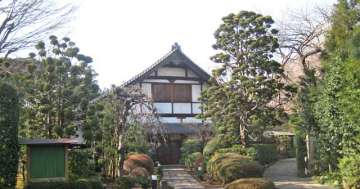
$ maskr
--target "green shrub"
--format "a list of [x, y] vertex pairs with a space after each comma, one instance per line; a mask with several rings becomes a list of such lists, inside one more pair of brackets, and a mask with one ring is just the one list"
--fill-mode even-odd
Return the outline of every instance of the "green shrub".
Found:
[[151, 185], [151, 180], [146, 177], [131, 177], [125, 176], [117, 179], [116, 184], [117, 182], [117, 189], [130, 189], [134, 187], [135, 185], [139, 185], [143, 188], [149, 188]]
[[74, 149], [70, 151], [69, 152], [69, 176], [71, 180], [75, 180], [81, 178], [86, 178], [94, 174], [95, 173], [94, 164], [91, 163], [91, 155], [90, 151], [82, 149]]
[[131, 177], [123, 176], [125, 177], [121, 177], [116, 180], [116, 183], [118, 187], [116, 188], [119, 189], [132, 189], [130, 188], [134, 187], [135, 183], [133, 179]]
[[[278, 160], [276, 145], [272, 144], [255, 144], [250, 147], [253, 148], [255, 152], [255, 154], [253, 155], [256, 161], [257, 161], [263, 165], [269, 164], [274, 162]], [[249, 151], [251, 151], [250, 148]]]
[[[320, 175], [322, 176], [315, 177], [313, 178], [317, 179], [315, 180], [321, 184], [325, 184], [330, 185], [337, 186], [337, 187], [341, 185], [342, 181], [341, 174], [338, 172], [325, 172]], [[341, 188], [340, 186], [339, 188]]]
[[215, 153], [210, 159], [207, 164], [207, 173], [213, 180], [218, 181], [222, 181], [223, 183], [227, 183], [239, 178], [254, 177], [261, 177], [262, 175], [263, 169], [261, 165], [254, 161], [252, 161], [250, 157], [245, 156], [235, 153]]
[[276, 188], [273, 182], [269, 180], [261, 178], [247, 178], [245, 179], [240, 179], [230, 183], [231, 184], [226, 185], [224, 189], [276, 189]]
[[186, 139], [188, 140], [184, 141], [180, 149], [181, 153], [181, 162], [184, 163], [185, 163], [185, 159], [191, 154], [197, 152], [201, 152], [202, 150], [202, 142], [200, 140], [194, 139]]
[[28, 183], [25, 189], [102, 189], [104, 188], [100, 180], [94, 179], [82, 179], [78, 180], [69, 182], [32, 182]]
[[192, 169], [196, 168], [202, 165], [203, 161], [203, 157], [201, 152], [195, 152], [191, 154], [190, 153], [187, 157], [186, 155], [184, 162], [186, 167]]
[[227, 146], [220, 141], [222, 140], [217, 137], [215, 137], [213, 138], [207, 142], [205, 146], [204, 147], [203, 151], [203, 155], [206, 160], [210, 158], [218, 149], [226, 147]]
[[0, 188], [14, 188], [16, 184], [16, 179], [18, 164], [19, 153], [18, 140], [18, 128], [19, 114], [18, 97], [17, 93], [15, 89], [9, 85], [0, 82]]
[[298, 135], [296, 135], [295, 138], [296, 151], [297, 169], [297, 175], [300, 177], [305, 177], [305, 169], [306, 165], [305, 161], [306, 151], [306, 144], [302, 136]]
[[360, 187], [360, 154], [356, 155], [355, 155], [344, 157], [339, 161], [339, 167], [341, 176], [342, 176], [344, 188], [347, 189], [359, 189]]

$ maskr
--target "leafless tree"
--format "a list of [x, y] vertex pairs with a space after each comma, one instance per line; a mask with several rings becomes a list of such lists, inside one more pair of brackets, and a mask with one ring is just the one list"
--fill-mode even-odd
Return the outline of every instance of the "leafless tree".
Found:
[[329, 9], [317, 7], [310, 10], [299, 10], [290, 12], [286, 20], [284, 20], [278, 24], [279, 30], [279, 36], [280, 49], [281, 61], [283, 65], [286, 65], [287, 63], [299, 61], [302, 65], [304, 69], [310, 68], [308, 64], [307, 59], [313, 55], [318, 54], [322, 52], [324, 48], [324, 44], [325, 34], [329, 26]]
[[64, 26], [65, 23], [68, 23], [71, 19], [76, 6], [70, 4], [60, 5], [53, 0], [0, 0], [0, 53], [5, 57], [14, 52], [28, 47], [49, 35], [49, 33]]

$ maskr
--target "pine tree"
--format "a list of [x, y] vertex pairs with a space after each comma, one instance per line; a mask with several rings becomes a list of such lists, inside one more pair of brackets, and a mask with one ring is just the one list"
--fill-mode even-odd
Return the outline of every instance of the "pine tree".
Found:
[[274, 125], [277, 112], [281, 112], [279, 106], [270, 105], [276, 97], [278, 97], [280, 91], [284, 89], [284, 85], [280, 81], [283, 71], [279, 63], [273, 59], [273, 55], [278, 48], [278, 41], [275, 35], [278, 31], [271, 27], [274, 22], [271, 17], [258, 14], [253, 12], [242, 11], [237, 14], [231, 14], [223, 18], [223, 22], [215, 33], [216, 42], [212, 47], [219, 52], [211, 58], [216, 63], [220, 64], [221, 68], [214, 70], [210, 86], [202, 96], [204, 113], [201, 118], [211, 118], [216, 128], [216, 132], [224, 137], [224, 141], [231, 143], [239, 143], [245, 146], [248, 145], [248, 140], [249, 131], [261, 126], [269, 126]]

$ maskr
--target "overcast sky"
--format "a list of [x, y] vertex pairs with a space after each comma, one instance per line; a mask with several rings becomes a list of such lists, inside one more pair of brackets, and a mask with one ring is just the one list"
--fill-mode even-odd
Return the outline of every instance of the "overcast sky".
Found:
[[215, 53], [210, 46], [214, 43], [213, 32], [217, 29], [223, 16], [243, 10], [249, 10], [271, 16], [276, 20], [284, 19], [290, 10], [299, 9], [309, 9], [315, 6], [332, 5], [336, 0], [175, 0], [85, 0], [72, 0], [80, 5], [75, 15], [76, 18], [68, 28], [70, 32], [68, 36], [80, 47], [82, 53], [91, 56], [94, 60], [93, 67], [99, 75], [97, 78], [101, 87], [108, 87], [112, 84], [121, 84], [146, 68], [169, 51], [173, 42], [178, 42], [184, 53], [205, 70], [209, 72], [215, 66], [208, 58]]

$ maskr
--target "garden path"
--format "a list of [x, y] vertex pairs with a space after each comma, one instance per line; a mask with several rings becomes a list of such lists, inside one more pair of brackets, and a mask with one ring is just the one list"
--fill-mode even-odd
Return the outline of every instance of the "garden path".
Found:
[[322, 185], [314, 183], [310, 178], [301, 178], [297, 177], [296, 164], [296, 159], [294, 158], [290, 158], [288, 159], [284, 159], [280, 160], [266, 170], [264, 174], [264, 177], [271, 179], [276, 185], [279, 189], [334, 189], [331, 187]]
[[168, 184], [176, 189], [205, 189], [201, 184], [188, 173], [187, 172], [183, 166], [177, 165], [168, 165], [163, 167], [163, 176], [162, 180], [166, 180]]

